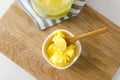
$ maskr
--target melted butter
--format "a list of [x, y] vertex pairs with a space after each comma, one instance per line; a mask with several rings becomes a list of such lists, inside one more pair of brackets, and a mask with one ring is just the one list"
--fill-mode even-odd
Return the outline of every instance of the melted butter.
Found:
[[44, 15], [44, 17], [54, 18], [58, 19], [56, 18], [61, 18], [62, 17], [66, 15], [64, 14], [67, 14], [71, 8], [71, 6], [74, 0], [32, 0], [33, 2], [34, 7], [37, 13], [41, 15]]

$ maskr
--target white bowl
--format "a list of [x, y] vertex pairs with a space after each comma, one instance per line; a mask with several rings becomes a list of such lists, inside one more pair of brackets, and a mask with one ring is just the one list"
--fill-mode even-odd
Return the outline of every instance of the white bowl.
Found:
[[[56, 66], [50, 62], [46, 54], [46, 45], [47, 45], [49, 41], [58, 30], [55, 31], [48, 36], [43, 43], [42, 48], [42, 52], [43, 56], [48, 63], [55, 68], [60, 69], [65, 69], [69, 67], [74, 63], [75, 63], [75, 62], [79, 57], [81, 53], [82, 48], [80, 42], [78, 41], [75, 42], [77, 54], [76, 57], [74, 57], [73, 61], [68, 65], [64, 67], [62, 67]], [[66, 33], [71, 36], [74, 36], [71, 32], [64, 29], [59, 29], [60, 32], [60, 30], [65, 33]]]

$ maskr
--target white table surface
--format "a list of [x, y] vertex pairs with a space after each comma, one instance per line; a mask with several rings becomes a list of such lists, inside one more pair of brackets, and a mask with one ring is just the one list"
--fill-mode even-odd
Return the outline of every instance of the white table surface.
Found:
[[[28, 73], [20, 67], [10, 60], [5, 56], [1, 53], [0, 54], [0, 80], [36, 80], [33, 76]], [[10, 6], [14, 1], [15, 0], [0, 0], [0, 18], [1, 18]], [[113, 80], [120, 80], [120, 67], [112, 79]]]

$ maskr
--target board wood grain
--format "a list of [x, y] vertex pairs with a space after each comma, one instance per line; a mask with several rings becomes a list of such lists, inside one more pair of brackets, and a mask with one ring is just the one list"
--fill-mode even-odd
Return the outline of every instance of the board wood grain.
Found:
[[[0, 20], [0, 51], [4, 53], [4, 55], [5, 55], [23, 68], [28, 72], [30, 73], [39, 80], [110, 80], [117, 69], [120, 65], [120, 28], [118, 27], [102, 16], [87, 6], [84, 6], [84, 7], [80, 13], [80, 14], [75, 17], [60, 23], [43, 31], [39, 31], [36, 27], [36, 26], [32, 21], [28, 15], [21, 9], [19, 5], [15, 2], [10, 8], [4, 16]], [[50, 33], [58, 29], [66, 29], [72, 32], [76, 35], [77, 35], [101, 28], [103, 27], [108, 27], [110, 31], [106, 33], [101, 35], [81, 40], [80, 41], [82, 45], [82, 53], [78, 60], [69, 68], [64, 70], [59, 70], [54, 68], [47, 63], [43, 57], [41, 51], [41, 47], [44, 40]]]

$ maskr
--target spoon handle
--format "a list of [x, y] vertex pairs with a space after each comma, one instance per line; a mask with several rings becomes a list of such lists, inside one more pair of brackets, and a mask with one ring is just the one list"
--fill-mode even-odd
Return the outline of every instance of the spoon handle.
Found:
[[80, 39], [82, 39], [94, 36], [104, 33], [108, 31], [108, 28], [106, 27], [104, 28], [103, 28], [89, 32], [78, 36], [72, 37], [71, 37], [70, 41], [71, 39], [71, 43], [72, 43]]

